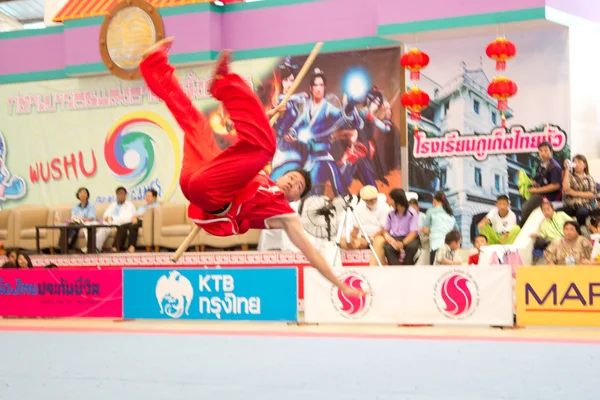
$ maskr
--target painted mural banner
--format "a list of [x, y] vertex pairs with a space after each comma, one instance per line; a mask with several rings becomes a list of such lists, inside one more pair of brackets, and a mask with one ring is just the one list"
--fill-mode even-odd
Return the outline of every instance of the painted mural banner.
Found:
[[[536, 149], [541, 142], [549, 141], [554, 150], [554, 158], [561, 164], [570, 154], [570, 120], [568, 60], [556, 60], [556, 51], [568, 51], [568, 33], [566, 29], [555, 28], [546, 30], [511, 33], [510, 39], [519, 49], [518, 55], [512, 59], [503, 74], [519, 85], [518, 94], [510, 99], [510, 107], [505, 113], [507, 128], [502, 128], [502, 119], [497, 100], [487, 93], [488, 85], [497, 73], [494, 60], [487, 60], [485, 49], [491, 37], [474, 37], [419, 43], [419, 47], [432, 58], [427, 68], [422, 71], [418, 86], [432, 97], [430, 104], [422, 113], [415, 136], [415, 122], [408, 119], [407, 139], [408, 147], [408, 186], [410, 191], [418, 193], [420, 206], [424, 209], [431, 207], [432, 196], [442, 190], [450, 202], [463, 238], [463, 247], [471, 247], [477, 231], [477, 225], [495, 204], [498, 195], [509, 196], [512, 209], [518, 216], [524, 200], [518, 192], [518, 171], [523, 171], [532, 177], [540, 161]], [[407, 85], [411, 84], [407, 73]]]
[[[161, 201], [184, 201], [178, 182], [183, 150], [183, 133], [163, 102], [151, 93], [143, 81], [121, 81], [113, 75], [7, 85], [0, 91], [0, 207], [8, 208], [27, 203], [49, 205], [75, 203], [74, 192], [80, 187], [87, 187], [91, 193], [91, 200], [97, 203], [114, 201], [116, 186], [126, 186], [131, 200], [143, 199], [146, 189], [156, 189]], [[293, 168], [302, 167], [310, 171], [318, 191], [335, 193], [356, 193], [365, 184], [376, 184], [383, 190], [400, 186], [400, 158], [398, 124], [392, 119], [400, 117], [398, 48], [346, 53], [322, 54], [287, 105], [287, 109], [274, 127], [277, 137], [277, 152], [273, 162], [267, 169], [274, 179]], [[306, 56], [244, 60], [233, 63], [232, 70], [237, 73], [252, 87], [267, 111], [276, 105], [293, 82]], [[226, 112], [209, 94], [213, 65], [178, 68], [176, 72], [184, 91], [209, 119], [218, 147], [225, 149], [237, 140], [237, 133]]]

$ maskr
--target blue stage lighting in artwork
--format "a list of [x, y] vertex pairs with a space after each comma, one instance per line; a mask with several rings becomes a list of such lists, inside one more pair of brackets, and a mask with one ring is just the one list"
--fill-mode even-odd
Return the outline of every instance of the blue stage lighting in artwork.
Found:
[[351, 99], [358, 101], [364, 100], [366, 96], [371, 85], [371, 81], [370, 76], [367, 71], [361, 68], [352, 68], [344, 75], [342, 87], [344, 91], [348, 96]]

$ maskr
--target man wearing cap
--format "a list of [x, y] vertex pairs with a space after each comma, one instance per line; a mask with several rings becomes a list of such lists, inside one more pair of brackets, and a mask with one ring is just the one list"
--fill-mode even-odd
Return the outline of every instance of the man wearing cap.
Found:
[[[383, 232], [387, 216], [391, 210], [385, 201], [378, 201], [378, 191], [374, 186], [368, 185], [362, 188], [359, 193], [361, 199], [355, 209], [357, 218], [358, 218], [370, 240], [373, 241], [375, 237]], [[352, 223], [350, 237], [348, 241], [346, 235], [342, 237], [340, 245], [343, 249], [368, 249], [368, 242], [363, 236], [358, 224], [355, 218], [351, 218]]]

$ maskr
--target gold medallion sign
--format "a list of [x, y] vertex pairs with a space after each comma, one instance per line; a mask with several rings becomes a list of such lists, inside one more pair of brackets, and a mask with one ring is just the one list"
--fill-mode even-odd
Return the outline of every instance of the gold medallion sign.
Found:
[[161, 18], [156, 8], [143, 0], [123, 0], [115, 5], [106, 17], [101, 27], [100, 36], [100, 50], [104, 64], [113, 75], [125, 80], [135, 80], [141, 78], [138, 67], [143, 52], [159, 40], [164, 39], [164, 26]]

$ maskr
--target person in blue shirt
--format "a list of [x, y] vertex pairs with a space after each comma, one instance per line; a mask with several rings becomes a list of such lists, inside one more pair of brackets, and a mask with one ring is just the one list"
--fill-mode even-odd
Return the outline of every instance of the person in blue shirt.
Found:
[[[71, 211], [70, 221], [74, 223], [78, 222], [82, 223], [96, 221], [96, 210], [94, 205], [89, 202], [90, 193], [88, 189], [84, 187], [77, 189], [76, 197], [80, 202], [74, 206]], [[69, 228], [67, 231], [68, 249], [71, 250], [74, 246], [81, 228]], [[87, 229], [83, 231], [87, 233]]]
[[139, 228], [142, 227], [143, 221], [143, 216], [149, 208], [160, 206], [157, 200], [158, 193], [155, 189], [151, 189], [146, 192], [145, 199], [146, 203], [137, 209], [130, 223], [123, 224], [118, 228], [115, 239], [115, 244], [113, 247], [113, 251], [120, 251], [126, 248], [126, 240], [128, 243], [127, 251], [132, 253], [135, 252]]
[[454, 230], [459, 230], [456, 220], [449, 202], [444, 192], [437, 192], [432, 199], [432, 203], [433, 207], [427, 210], [426, 214], [425, 225], [423, 229], [423, 233], [429, 236], [430, 252], [430, 264], [434, 266], [436, 252], [445, 245], [445, 239], [447, 234]]

